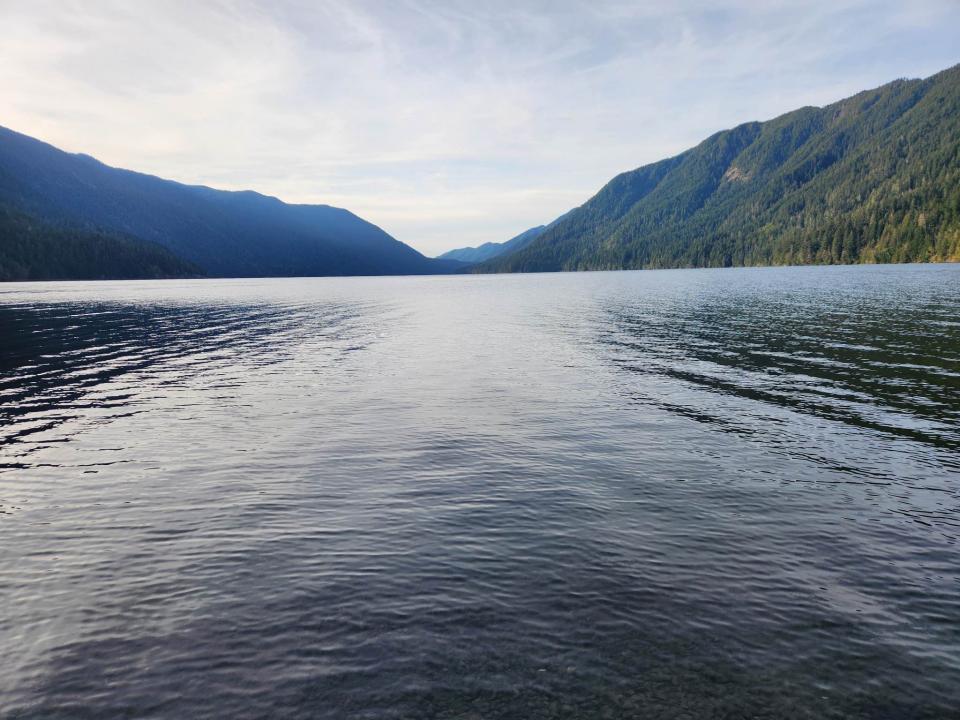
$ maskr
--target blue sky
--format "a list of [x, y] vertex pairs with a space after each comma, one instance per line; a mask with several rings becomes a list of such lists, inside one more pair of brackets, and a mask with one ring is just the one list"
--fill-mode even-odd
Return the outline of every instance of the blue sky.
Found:
[[0, 85], [3, 89], [0, 124], [118, 166], [227, 189], [254, 189], [293, 202], [320, 202], [346, 207], [427, 254], [508, 238], [583, 202], [616, 173], [680, 152], [716, 131], [752, 119], [766, 119], [805, 104], [821, 105], [899, 77], [921, 77], [960, 62], [960, 0], [863, 0], [795, 1], [561, 2], [423, 0], [279, 2], [143, 0], [0, 0]]

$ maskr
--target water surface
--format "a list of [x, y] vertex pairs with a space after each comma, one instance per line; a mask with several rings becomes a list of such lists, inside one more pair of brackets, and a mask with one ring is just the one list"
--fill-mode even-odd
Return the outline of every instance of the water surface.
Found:
[[880, 266], [452, 277], [0, 284], [0, 715], [6, 718], [102, 717], [505, 718], [960, 718], [960, 266]]

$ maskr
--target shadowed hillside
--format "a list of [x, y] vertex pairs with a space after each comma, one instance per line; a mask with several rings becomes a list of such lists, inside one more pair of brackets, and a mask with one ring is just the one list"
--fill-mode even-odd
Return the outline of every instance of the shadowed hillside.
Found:
[[126, 279], [184, 277], [198, 276], [202, 274], [197, 267], [178, 258], [167, 250], [153, 243], [102, 232], [78, 230], [39, 221], [13, 209], [0, 205], [0, 281], [70, 279]]
[[211, 276], [356, 275], [437, 273], [455, 270], [459, 264], [429, 259], [347, 210], [323, 205], [291, 205], [254, 192], [226, 192], [200, 186], [189, 186], [143, 174], [109, 167], [90, 157], [65, 153], [47, 144], [0, 127], [0, 202], [47, 222], [110, 234], [117, 234], [156, 243]]

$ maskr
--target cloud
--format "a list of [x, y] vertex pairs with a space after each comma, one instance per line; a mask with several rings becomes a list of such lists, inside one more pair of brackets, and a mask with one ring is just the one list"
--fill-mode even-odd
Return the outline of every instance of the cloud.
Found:
[[236, 189], [252, 188], [296, 202], [324, 202], [345, 206], [430, 255], [458, 245], [503, 240], [532, 225], [548, 221], [587, 198], [615, 173], [679, 152], [714, 131], [751, 119], [764, 119], [804, 104], [822, 104], [896, 77], [926, 75], [958, 61], [954, 29], [960, 25], [960, 3], [953, 1], [834, 0], [805, 2], [576, 2], [422, 0], [313, 2], [47, 1], [0, 0], [4, 37], [0, 50], [1, 124], [111, 163], [180, 180]]

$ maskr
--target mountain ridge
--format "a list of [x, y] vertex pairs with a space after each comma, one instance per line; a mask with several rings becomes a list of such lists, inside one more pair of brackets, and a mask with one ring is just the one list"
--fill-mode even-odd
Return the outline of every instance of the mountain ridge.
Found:
[[327, 205], [290, 204], [252, 190], [226, 191], [203, 185], [189, 185], [132, 170], [113, 168], [86, 154], [64, 152], [50, 144], [0, 126], [0, 203], [45, 223], [74, 229], [78, 232], [99, 232], [138, 239], [157, 244], [208, 275], [236, 277], [253, 276], [426, 274], [457, 271], [462, 264], [428, 258], [348, 210]]
[[922, 80], [900, 79], [822, 107], [803, 107], [763, 122], [751, 121], [716, 133], [681, 154], [617, 175], [586, 202], [553, 223], [526, 248], [474, 266], [473, 272], [511, 272], [830, 263], [959, 260], [960, 248], [960, 64]]
[[503, 242], [487, 242], [475, 247], [467, 247], [454, 249], [437, 256], [437, 259], [455, 260], [470, 263], [475, 263], [485, 261], [506, 253], [514, 252], [525, 247], [537, 237], [546, 229], [547, 225], [540, 225], [528, 229], [508, 240]]

